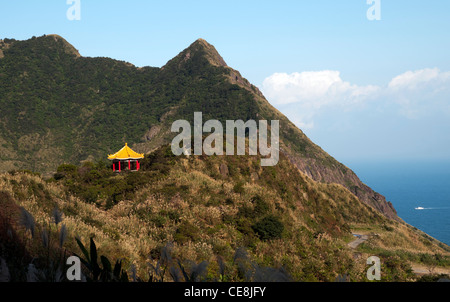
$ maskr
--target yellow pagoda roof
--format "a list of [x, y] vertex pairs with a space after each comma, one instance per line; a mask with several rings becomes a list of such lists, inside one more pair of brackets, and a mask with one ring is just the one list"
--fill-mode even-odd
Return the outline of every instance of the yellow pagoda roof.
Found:
[[128, 146], [126, 142], [125, 145], [125, 146], [117, 152], [115, 154], [109, 155], [108, 154], [108, 159], [111, 160], [117, 159], [118, 160], [140, 159], [144, 158], [144, 154], [141, 154], [137, 153], [130, 148]]

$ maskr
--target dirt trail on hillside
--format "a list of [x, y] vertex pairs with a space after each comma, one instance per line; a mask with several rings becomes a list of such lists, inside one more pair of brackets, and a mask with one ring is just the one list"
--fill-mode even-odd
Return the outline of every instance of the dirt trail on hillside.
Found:
[[367, 235], [357, 234], [353, 234], [353, 236], [357, 237], [356, 239], [349, 243], [348, 244], [349, 247], [353, 249], [356, 249], [360, 244], [369, 239], [369, 236]]
[[[450, 268], [446, 268], [436, 267], [430, 270], [430, 268], [426, 266], [421, 264], [411, 263], [411, 267], [413, 271], [416, 275], [424, 275], [432, 273], [441, 274], [445, 274], [450, 275]], [[350, 248], [355, 249], [362, 243], [369, 239], [369, 235], [366, 235], [353, 233], [352, 235], [356, 237], [356, 239], [347, 244]]]
[[431, 273], [434, 274], [445, 274], [450, 275], [450, 268], [446, 268], [438, 267], [432, 268], [430, 272], [430, 268], [426, 266], [421, 264], [411, 263], [411, 265], [413, 272], [417, 275], [426, 275]]

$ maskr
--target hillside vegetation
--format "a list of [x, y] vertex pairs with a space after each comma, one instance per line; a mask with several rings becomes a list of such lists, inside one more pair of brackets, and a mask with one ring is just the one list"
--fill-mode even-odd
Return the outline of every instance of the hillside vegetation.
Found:
[[392, 219], [398, 219], [394, 208], [385, 198], [361, 182], [354, 172], [337, 161], [308, 139], [306, 135], [270, 104], [256, 87], [251, 84], [236, 70], [230, 68], [212, 45], [200, 38], [161, 68], [148, 67], [138, 68], [126, 62], [100, 57], [96, 58], [82, 57], [74, 47], [58, 35], [47, 35], [23, 41], [8, 39], [0, 41], [0, 49], [3, 55], [0, 59], [0, 157], [0, 172], [15, 169], [28, 169], [49, 176], [54, 173], [59, 165], [66, 163], [79, 165], [83, 160], [96, 161], [116, 151], [126, 142], [139, 153], [147, 153], [171, 141], [174, 134], [169, 130], [173, 120], [184, 119], [192, 122], [194, 111], [202, 111], [204, 120], [217, 119], [223, 123], [227, 120], [280, 120], [280, 151], [304, 173], [313, 179], [325, 183], [335, 183], [343, 185], [361, 200]]
[[[276, 167], [260, 167], [258, 157], [244, 156], [173, 156], [169, 146], [163, 146], [145, 158], [140, 172], [115, 174], [102, 162], [86, 163], [81, 166], [62, 165], [52, 179], [44, 179], [38, 175], [21, 172], [4, 173], [0, 178], [1, 214], [10, 221], [3, 226], [1, 237], [16, 236], [12, 246], [0, 250], [0, 257], [17, 268], [15, 278], [27, 278], [21, 274], [34, 256], [36, 265], [46, 268], [45, 263], [71, 253], [82, 254], [74, 238], [89, 247], [90, 237], [94, 239], [99, 255], [106, 255], [111, 261], [122, 260], [124, 270], [142, 280], [172, 280], [171, 275], [181, 272], [181, 268], [191, 271], [202, 268], [201, 280], [241, 281], [254, 280], [335, 281], [338, 276], [344, 276], [352, 281], [365, 281], [366, 259], [375, 254], [382, 259], [382, 278], [386, 281], [410, 281], [416, 279], [409, 263], [416, 262], [423, 264], [448, 267], [450, 263], [450, 248], [404, 223], [388, 219], [358, 199], [341, 185], [317, 183], [301, 172], [283, 156]], [[346, 245], [353, 239], [352, 231], [377, 235], [354, 251]], [[35, 220], [34, 237], [21, 222], [20, 206], [26, 209]], [[48, 233], [54, 247], [43, 253], [43, 233]], [[172, 271], [154, 271], [158, 263], [173, 267]], [[62, 222], [55, 224], [55, 207], [60, 211]], [[62, 224], [66, 230], [66, 240], [60, 245]], [[24, 256], [18, 260], [16, 250], [20, 250]]]

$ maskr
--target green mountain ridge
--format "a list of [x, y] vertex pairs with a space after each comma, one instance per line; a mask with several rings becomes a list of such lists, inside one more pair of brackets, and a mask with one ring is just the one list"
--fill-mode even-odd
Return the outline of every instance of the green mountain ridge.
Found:
[[3, 54], [0, 60], [0, 105], [4, 108], [0, 116], [0, 170], [27, 169], [51, 175], [61, 163], [79, 163], [84, 160], [103, 159], [109, 154], [116, 151], [126, 142], [137, 151], [147, 153], [171, 141], [174, 134], [170, 132], [170, 125], [174, 120], [181, 119], [192, 121], [194, 111], [202, 111], [204, 120], [215, 119], [222, 121], [229, 119], [280, 120], [280, 151], [305, 174], [318, 182], [342, 184], [361, 200], [392, 219], [399, 219], [391, 203], [360, 181], [353, 171], [337, 161], [308, 139], [306, 135], [270, 104], [256, 87], [243, 78], [239, 72], [229, 67], [214, 47], [202, 39], [196, 41], [161, 68], [148, 67], [138, 68], [126, 62], [105, 58], [87, 58], [80, 56], [74, 47], [58, 35], [47, 35], [24, 41], [5, 39], [0, 43], [0, 49]]

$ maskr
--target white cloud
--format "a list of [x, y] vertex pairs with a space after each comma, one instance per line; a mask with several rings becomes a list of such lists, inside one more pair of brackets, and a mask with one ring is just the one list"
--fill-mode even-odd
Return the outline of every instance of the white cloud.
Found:
[[291, 74], [283, 73], [276, 73], [265, 79], [262, 86], [262, 90], [269, 99], [276, 104], [285, 104], [296, 103], [307, 104], [314, 108], [318, 108], [324, 105], [338, 101], [353, 102], [358, 100], [377, 90], [377, 86], [361, 86], [353, 85], [348, 82], [345, 82], [341, 79], [339, 71], [325, 70], [326, 71], [296, 72]]
[[[261, 89], [270, 102], [289, 117], [299, 128], [312, 129], [319, 114], [323, 122], [325, 116], [330, 115], [330, 119], [338, 119], [340, 113], [358, 110], [374, 110], [381, 112], [390, 112], [407, 118], [414, 119], [439, 113], [450, 114], [450, 72], [442, 72], [437, 68], [428, 68], [423, 70], [408, 71], [395, 77], [384, 87], [373, 85], [361, 86], [342, 80], [339, 71], [326, 70], [322, 71], [296, 72], [291, 74], [283, 73], [275, 73], [264, 80]], [[365, 118], [362, 113], [360, 118]]]
[[275, 73], [264, 80], [261, 89], [264, 94], [271, 103], [282, 111], [298, 126], [303, 129], [310, 129], [314, 127], [314, 117], [322, 110], [332, 107], [337, 107], [341, 110], [348, 110], [348, 108], [362, 103], [365, 99], [378, 91], [380, 87], [374, 86], [358, 86], [342, 80], [339, 71], [326, 70], [324, 71], [313, 71], [289, 74], [285, 73]]
[[412, 90], [423, 89], [427, 89], [439, 86], [443, 84], [447, 84], [450, 80], [450, 72], [442, 72], [437, 68], [427, 68], [422, 70], [412, 71], [408, 71], [392, 79], [388, 86], [391, 89], [397, 90], [402, 89]]
[[393, 78], [388, 85], [386, 92], [390, 99], [400, 106], [399, 111], [402, 115], [412, 119], [416, 119], [421, 117], [438, 113], [448, 113], [450, 106], [450, 72], [442, 72], [437, 68], [429, 68], [419, 70], [406, 72]]

